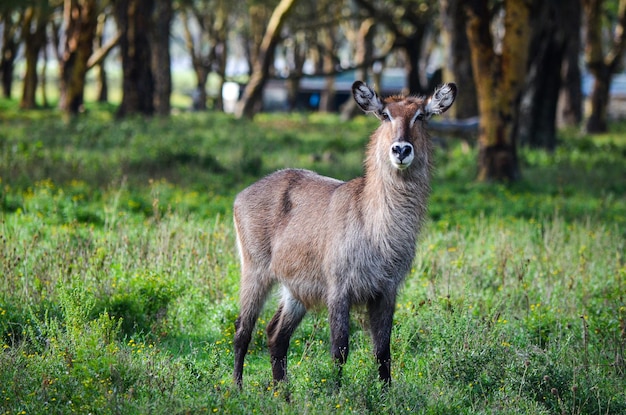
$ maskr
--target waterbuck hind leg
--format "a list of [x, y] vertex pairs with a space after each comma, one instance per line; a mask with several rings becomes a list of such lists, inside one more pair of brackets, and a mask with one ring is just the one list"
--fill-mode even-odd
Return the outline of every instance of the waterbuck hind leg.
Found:
[[233, 344], [234, 344], [234, 365], [233, 378], [238, 387], [242, 388], [243, 369], [244, 361], [251, 338], [252, 332], [243, 328], [242, 327], [242, 317], [238, 316], [235, 322], [235, 336]]
[[299, 301], [295, 299], [283, 288], [283, 298], [276, 313], [268, 324], [266, 330], [268, 338], [268, 346], [271, 357], [273, 379], [275, 383], [282, 381], [286, 379], [287, 362], [287, 353], [291, 336], [299, 324], [306, 313], [306, 309]]
[[374, 346], [374, 352], [379, 368], [379, 379], [389, 384], [391, 383], [391, 364], [390, 341], [395, 304], [395, 295], [393, 299], [382, 297], [376, 298], [368, 303], [368, 310], [371, 334]]
[[243, 275], [240, 290], [240, 313], [235, 323], [234, 348], [234, 366], [233, 377], [236, 384], [241, 388], [242, 382], [244, 361], [252, 336], [256, 322], [271, 286], [257, 283], [254, 281], [260, 281], [260, 279], [247, 278]]

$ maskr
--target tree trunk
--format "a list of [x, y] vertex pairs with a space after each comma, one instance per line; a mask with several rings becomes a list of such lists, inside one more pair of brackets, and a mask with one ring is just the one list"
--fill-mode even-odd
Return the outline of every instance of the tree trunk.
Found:
[[621, 61], [626, 43], [626, 0], [620, 0], [618, 10], [617, 22], [611, 42], [611, 49], [605, 57], [603, 50], [602, 25], [602, 0], [583, 0], [584, 14], [586, 18], [586, 42], [585, 57], [588, 68], [594, 79], [593, 88], [591, 94], [591, 113], [586, 124], [587, 133], [607, 132], [607, 117], [611, 79]]
[[48, 20], [44, 18], [42, 9], [32, 7], [28, 7], [25, 12], [22, 24], [22, 34], [25, 45], [24, 57], [25, 56], [26, 67], [24, 76], [22, 97], [19, 106], [23, 109], [29, 109], [36, 108], [36, 93], [38, 80], [37, 71], [37, 66], [39, 54], [46, 41], [46, 25]]
[[152, 17], [151, 43], [152, 47], [151, 62], [151, 68], [154, 75], [154, 109], [157, 115], [166, 116], [170, 114], [171, 107], [170, 102], [170, 98], [172, 90], [171, 69], [171, 63], [169, 43], [171, 21], [173, 13], [171, 0], [157, 0]]
[[519, 178], [520, 173], [516, 149], [516, 129], [518, 117], [519, 99], [526, 71], [530, 33], [529, 14], [529, 4], [524, 0], [504, 0], [505, 14], [504, 22], [505, 32], [502, 42], [502, 54], [495, 54], [494, 43], [490, 30], [490, 14], [486, 0], [473, 0], [466, 3], [466, 9], [468, 14], [467, 33], [470, 47], [480, 115], [478, 145], [479, 149], [478, 160], [478, 181], [513, 181]]
[[[228, 24], [227, 19], [229, 11], [228, 6], [220, 1], [217, 8], [209, 11], [199, 10], [193, 7], [183, 8], [181, 12], [184, 33], [185, 45], [190, 55], [196, 78], [197, 87], [192, 96], [192, 109], [197, 110], [207, 110], [207, 98], [206, 85], [208, 76], [211, 72], [218, 74], [218, 94], [214, 103], [213, 108], [217, 110], [223, 110], [223, 103], [222, 90], [226, 75]], [[200, 32], [193, 34], [189, 24], [192, 17], [196, 19]]]
[[582, 25], [582, 10], [580, 1], [568, 1], [560, 12], [562, 24], [561, 27], [564, 32], [565, 48], [563, 60], [561, 65], [562, 73], [561, 75], [562, 83], [558, 107], [557, 120], [557, 124], [561, 126], [579, 126], [582, 120], [582, 103], [583, 99], [581, 86], [582, 82], [581, 77], [581, 72], [579, 64], [581, 49], [580, 29]]
[[[326, 73], [331, 73], [335, 68], [335, 59], [333, 55], [335, 48], [335, 42], [333, 30], [330, 27], [320, 33], [321, 39], [321, 43], [323, 48], [322, 53], [323, 71]], [[334, 111], [334, 103], [336, 94], [335, 85], [335, 78], [332, 74], [325, 77], [324, 88], [320, 93], [319, 111], [328, 113]]]
[[88, 61], [93, 51], [93, 45], [97, 23], [97, 0], [65, 0], [64, 19], [66, 23], [65, 42], [61, 65], [60, 86], [60, 109], [69, 114], [76, 114], [82, 109]]
[[43, 108], [50, 108], [47, 92], [47, 85], [48, 85], [47, 81], [48, 59], [48, 55], [46, 47], [44, 46], [41, 51], [42, 57], [42, 62], [40, 75], [39, 77], [40, 81], [41, 101]]
[[466, 31], [464, 30], [466, 18], [462, 5], [462, 0], [440, 0], [440, 13], [443, 27], [442, 36], [447, 58], [443, 68], [443, 78], [445, 82], [454, 82], [462, 88], [462, 93], [458, 94], [454, 105], [447, 113], [453, 118], [463, 119], [478, 116], [478, 109], [476, 95], [476, 87], [474, 81], [469, 45]]
[[104, 62], [103, 62], [98, 65], [97, 78], [97, 102], [102, 103], [108, 103], [108, 83], [107, 74]]
[[293, 48], [292, 52], [293, 56], [293, 65], [292, 72], [286, 82], [287, 98], [288, 111], [294, 111], [298, 104], [298, 97], [299, 87], [307, 52], [302, 46], [302, 42], [295, 41], [293, 44]]
[[263, 89], [269, 75], [270, 66], [273, 61], [275, 48], [280, 38], [280, 31], [289, 12], [295, 4], [296, 0], [281, 0], [272, 14], [261, 43], [257, 60], [253, 64], [253, 72], [241, 98], [237, 105], [236, 112], [236, 117], [243, 117], [252, 118], [260, 106], [262, 97]]
[[[108, 82], [104, 59], [96, 65], [97, 69], [97, 102], [104, 103], [108, 102]], [[99, 49], [104, 46], [104, 30], [107, 17], [106, 13], [103, 12], [98, 15], [97, 22], [95, 41]]]
[[214, 109], [218, 111], [224, 111], [223, 92], [223, 88], [226, 78], [226, 69], [228, 53], [228, 30], [229, 26], [228, 21], [229, 12], [228, 8], [218, 10], [213, 27], [215, 35], [215, 45], [213, 49], [214, 63], [214, 67], [219, 77], [217, 90], [218, 94], [215, 102]]
[[324, 88], [321, 92], [320, 96], [319, 109], [318, 107], [319, 112], [328, 113], [334, 112], [335, 108], [336, 89], [335, 86], [335, 76], [326, 76], [324, 80]]
[[556, 113], [561, 82], [561, 64], [563, 60], [565, 48], [565, 35], [563, 25], [569, 25], [570, 22], [563, 22], [560, 15], [560, 6], [548, 1], [532, 11], [533, 28], [532, 39], [530, 47], [530, 64], [520, 108], [520, 118], [525, 120], [519, 127], [518, 135], [520, 144], [527, 145], [531, 147], [554, 150], [556, 143]]
[[7, 11], [2, 17], [3, 31], [0, 61], [0, 71], [2, 74], [2, 79], [1, 79], [3, 95], [6, 98], [10, 99], [11, 97], [15, 60], [19, 44], [17, 40], [17, 33], [19, 24], [13, 21], [10, 11]]
[[269, 20], [271, 19], [272, 13], [267, 2], [252, 2], [248, 10], [249, 12], [250, 29], [248, 33], [243, 33], [246, 38], [244, 44], [246, 48], [246, 57], [248, 61], [249, 75], [251, 76], [254, 70], [255, 63], [261, 60], [261, 44], [268, 29]]
[[593, 70], [593, 83], [590, 97], [591, 109], [591, 113], [586, 123], [586, 131], [590, 133], [600, 133], [608, 131], [607, 118], [611, 79], [613, 74], [607, 65], [601, 65]]
[[21, 109], [32, 109], [37, 107], [36, 100], [36, 93], [38, 78], [36, 68], [38, 58], [39, 50], [33, 50], [32, 43], [30, 48], [26, 46], [25, 53], [25, 58], [26, 66], [23, 81], [23, 89], [22, 98], [19, 105]]
[[154, 0], [116, 0], [114, 4], [116, 17], [119, 29], [121, 31], [120, 44], [123, 71], [122, 90], [123, 94], [121, 103], [116, 114], [120, 117], [130, 114], [137, 114], [152, 115], [154, 111], [154, 86], [153, 75], [150, 67], [152, 50], [148, 36], [150, 28], [152, 12], [154, 5]]
[[[197, 51], [196, 43], [189, 25], [190, 17], [187, 9], [183, 7], [180, 12], [183, 26], [183, 30], [186, 48], [191, 58], [192, 66], [196, 75], [196, 88], [192, 93], [192, 110], [197, 111], [202, 111], [206, 110], [207, 95], [206, 92], [206, 85], [209, 69], [205, 63], [205, 59], [201, 56], [201, 52]], [[199, 25], [202, 29], [201, 16], [197, 16], [194, 12], [194, 16], [198, 19]]]
[[[358, 67], [355, 74], [355, 79], [368, 83], [368, 73], [367, 66], [361, 66], [372, 60], [373, 52], [373, 44], [375, 21], [373, 18], [367, 18], [360, 23], [356, 36], [355, 62]], [[342, 120], [347, 120], [352, 118], [357, 114], [363, 113], [354, 100], [349, 98], [343, 105], [341, 109], [341, 116]]]
[[215, 102], [214, 109], [218, 111], [224, 111], [223, 92], [223, 87], [226, 77], [227, 49], [226, 33], [224, 33], [224, 38], [222, 39], [220, 38], [217, 43], [215, 48], [216, 50], [215, 55], [216, 59], [217, 73], [219, 77], [217, 89], [218, 93], [217, 97]]
[[405, 68], [407, 78], [408, 94], [423, 95], [428, 93], [426, 85], [422, 85], [420, 81], [420, 74], [419, 63], [422, 51], [422, 43], [424, 36], [424, 27], [416, 27], [414, 33], [409, 36], [404, 37], [397, 40], [398, 44], [404, 52], [406, 57]]
[[380, 2], [369, 0], [356, 0], [356, 4], [372, 18], [389, 29], [395, 38], [394, 47], [402, 50], [406, 56], [405, 68], [407, 80], [408, 94], [425, 94], [430, 93], [429, 89], [435, 86], [430, 82], [422, 82], [426, 77], [420, 75], [420, 60], [422, 59], [423, 39], [433, 25], [435, 7], [434, 2], [420, 2], [420, 5], [407, 3], [398, 5], [403, 7], [394, 7], [386, 2]]
[[197, 80], [196, 85], [196, 89], [193, 94], [192, 99], [192, 109], [196, 111], [205, 111], [207, 108], [207, 96], [206, 85], [208, 77], [209, 72], [208, 68], [201, 65], [194, 65]]
[[87, 65], [88, 70], [94, 67], [98, 67], [97, 76], [97, 80], [98, 102], [108, 102], [108, 85], [107, 74], [105, 64], [105, 60], [111, 50], [118, 45], [121, 37], [121, 32], [119, 31], [110, 39], [105, 44], [104, 39], [104, 30], [106, 25], [106, 21], [108, 17], [108, 13], [103, 11], [97, 18], [97, 25], [95, 39], [95, 43], [98, 48], [93, 53], [89, 59]]

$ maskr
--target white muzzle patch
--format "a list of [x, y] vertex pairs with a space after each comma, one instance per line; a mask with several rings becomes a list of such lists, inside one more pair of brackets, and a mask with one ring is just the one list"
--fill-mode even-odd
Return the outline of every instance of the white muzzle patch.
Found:
[[409, 167], [413, 161], [415, 156], [413, 145], [405, 141], [400, 141], [392, 144], [389, 155], [390, 156], [390, 160], [393, 166], [400, 170], [403, 170]]

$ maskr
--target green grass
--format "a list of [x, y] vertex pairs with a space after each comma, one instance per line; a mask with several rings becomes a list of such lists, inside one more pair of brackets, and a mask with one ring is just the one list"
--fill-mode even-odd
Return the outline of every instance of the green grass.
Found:
[[476, 152], [451, 139], [438, 151], [429, 222], [422, 235], [416, 261], [398, 300], [392, 341], [394, 383], [387, 391], [379, 384], [363, 315], [357, 309], [352, 318], [350, 355], [344, 371], [343, 388], [334, 389], [336, 372], [329, 354], [329, 330], [325, 311], [309, 313], [294, 335], [289, 353], [290, 383], [268, 390], [271, 372], [263, 330], [277, 303], [273, 298], [260, 319], [246, 362], [243, 391], [236, 390], [231, 381], [233, 324], [237, 314], [238, 264], [231, 221], [231, 206], [235, 193], [265, 174], [283, 167], [305, 167], [346, 180], [360, 174], [365, 141], [377, 122], [364, 116], [343, 124], [336, 116], [314, 114], [262, 115], [253, 121], [235, 120], [227, 115], [180, 113], [166, 120], [137, 118], [114, 120], [114, 109], [92, 105], [86, 115], [65, 123], [57, 110], [20, 112], [13, 101], [0, 102], [0, 414], [57, 413], [131, 414], [156, 413], [238, 413], [609, 414], [626, 413], [626, 180], [626, 124], [614, 124], [612, 134], [594, 137], [563, 131], [556, 153], [520, 149], [524, 180], [511, 185], [487, 185], [474, 183]]

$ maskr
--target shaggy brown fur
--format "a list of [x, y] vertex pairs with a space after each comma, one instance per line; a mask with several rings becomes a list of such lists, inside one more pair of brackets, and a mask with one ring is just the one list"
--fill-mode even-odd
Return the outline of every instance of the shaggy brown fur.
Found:
[[341, 367], [348, 355], [349, 313], [352, 305], [365, 304], [368, 311], [375, 355], [379, 365], [379, 377], [390, 382], [390, 335], [398, 288], [409, 271], [415, 254], [417, 236], [425, 217], [432, 163], [432, 143], [425, 129], [427, 118], [448, 110], [456, 96], [456, 85], [446, 83], [430, 97], [393, 97], [382, 100], [367, 85], [357, 81], [353, 86], [354, 99], [364, 111], [374, 113], [382, 123], [372, 135], [368, 146], [364, 176], [345, 182], [322, 176], [307, 170], [287, 169], [271, 174], [242, 191], [235, 200], [234, 216], [241, 262], [240, 313], [236, 322], [234, 380], [241, 387], [244, 360], [257, 318], [271, 288], [276, 284], [281, 284], [281, 300], [278, 310], [266, 327], [274, 381], [285, 380], [289, 339], [308, 309], [320, 304], [328, 307], [331, 333], [331, 354]]

